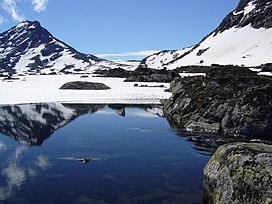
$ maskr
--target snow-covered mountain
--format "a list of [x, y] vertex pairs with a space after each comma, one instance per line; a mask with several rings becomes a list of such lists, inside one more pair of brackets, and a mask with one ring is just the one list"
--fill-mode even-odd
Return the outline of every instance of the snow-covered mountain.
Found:
[[131, 68], [132, 64], [119, 63], [101, 59], [91, 54], [83, 54], [61, 41], [57, 39], [44, 28], [36, 21], [33, 22], [25, 21], [3, 33], [0, 34], [0, 73], [36, 74], [38, 73], [43, 74], [50, 74], [55, 73], [59, 74], [76, 73], [90, 73], [97, 69], [106, 68]]
[[217, 64], [226, 65], [230, 64], [244, 66], [255, 66], [267, 63], [272, 63], [272, 0], [241, 0], [236, 9], [227, 15], [219, 26], [211, 33], [203, 39], [196, 45], [189, 48], [178, 50], [162, 51], [143, 59], [141, 63], [142, 67], [157, 68], [163, 68], [174, 69], [181, 66], [194, 65], [206, 65]]

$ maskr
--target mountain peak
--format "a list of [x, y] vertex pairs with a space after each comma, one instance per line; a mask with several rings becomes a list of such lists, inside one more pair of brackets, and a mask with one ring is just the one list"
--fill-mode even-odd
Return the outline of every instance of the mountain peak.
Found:
[[24, 21], [23, 21], [9, 30], [9, 31], [13, 32], [12, 31], [19, 33], [33, 30], [45, 30], [38, 21], [30, 21], [26, 20]]
[[41, 27], [40, 23], [37, 21], [33, 21], [25, 20], [23, 21], [14, 27], [18, 27], [16, 28], [21, 27], [28, 27], [33, 25], [36, 26]]
[[90, 54], [83, 54], [56, 38], [44, 28], [41, 25], [38, 21], [24, 21], [5, 32], [0, 34], [0, 73], [11, 74], [17, 73], [18, 74], [35, 74], [78, 73], [91, 73], [93, 70], [101, 68], [116, 68], [118, 67], [129, 68], [132, 66], [125, 64], [121, 64], [101, 59]]

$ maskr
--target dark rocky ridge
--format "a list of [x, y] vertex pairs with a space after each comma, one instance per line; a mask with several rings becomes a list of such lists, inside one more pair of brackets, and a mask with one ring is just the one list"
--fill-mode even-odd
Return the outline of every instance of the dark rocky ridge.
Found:
[[207, 77], [178, 78], [171, 83], [172, 97], [165, 102], [164, 111], [166, 117], [172, 126], [194, 132], [202, 132], [232, 136], [242, 136], [248, 138], [262, 138], [272, 140], [271, 134], [272, 130], [272, 79], [268, 77], [262, 77], [251, 71], [245, 68], [225, 67], [221, 68], [213, 68], [207, 73]]
[[170, 83], [174, 78], [179, 77], [179, 76], [178, 72], [164, 69], [156, 70], [158, 69], [151, 69], [139, 67], [124, 81], [127, 82], [161, 82]]
[[128, 71], [120, 68], [116, 69], [102, 70], [98, 70], [94, 73], [96, 74], [100, 77], [114, 77], [127, 78], [123, 81], [128, 82], [161, 82], [170, 83], [174, 78], [179, 77], [178, 71], [174, 70], [159, 69], [151, 69], [144, 67], [138, 67], [136, 70], [132, 71]]
[[114, 69], [107, 69], [97, 70], [93, 73], [98, 77], [110, 77], [125, 78], [129, 77], [131, 75], [132, 71], [128, 71], [121, 68], [118, 68]]
[[[253, 28], [257, 29], [261, 28], [265, 28], [267, 29], [272, 27], [272, 4], [271, 0], [260, 0], [256, 1], [252, 0], [241, 0], [235, 10], [227, 15], [223, 20], [219, 26], [215, 31], [215, 33], [222, 32], [233, 27], [244, 27], [250, 24]], [[254, 6], [255, 4], [255, 8], [249, 13], [245, 15], [244, 14], [244, 10], [247, 5], [249, 5], [250, 1]]]

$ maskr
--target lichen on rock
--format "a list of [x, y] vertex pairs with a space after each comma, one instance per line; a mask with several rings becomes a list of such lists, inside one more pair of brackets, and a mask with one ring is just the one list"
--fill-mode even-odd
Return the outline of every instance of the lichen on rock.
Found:
[[205, 203], [212, 204], [262, 204], [271, 203], [272, 199], [272, 145], [260, 143], [231, 143], [220, 147], [215, 153], [204, 169], [204, 197]]

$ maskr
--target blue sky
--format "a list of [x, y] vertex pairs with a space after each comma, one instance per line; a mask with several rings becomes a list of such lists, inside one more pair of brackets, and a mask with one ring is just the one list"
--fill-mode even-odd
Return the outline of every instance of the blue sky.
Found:
[[[137, 56], [138, 52], [154, 50], [178, 49], [190, 46], [197, 43], [219, 25], [223, 18], [237, 6], [239, 0], [0, 0], [0, 33], [17, 24], [24, 19], [29, 20], [37, 20], [56, 37], [75, 48], [80, 52], [92, 54], [108, 59], [141, 59], [145, 56]], [[117, 56], [111, 56], [107, 54], [113, 54]]]

